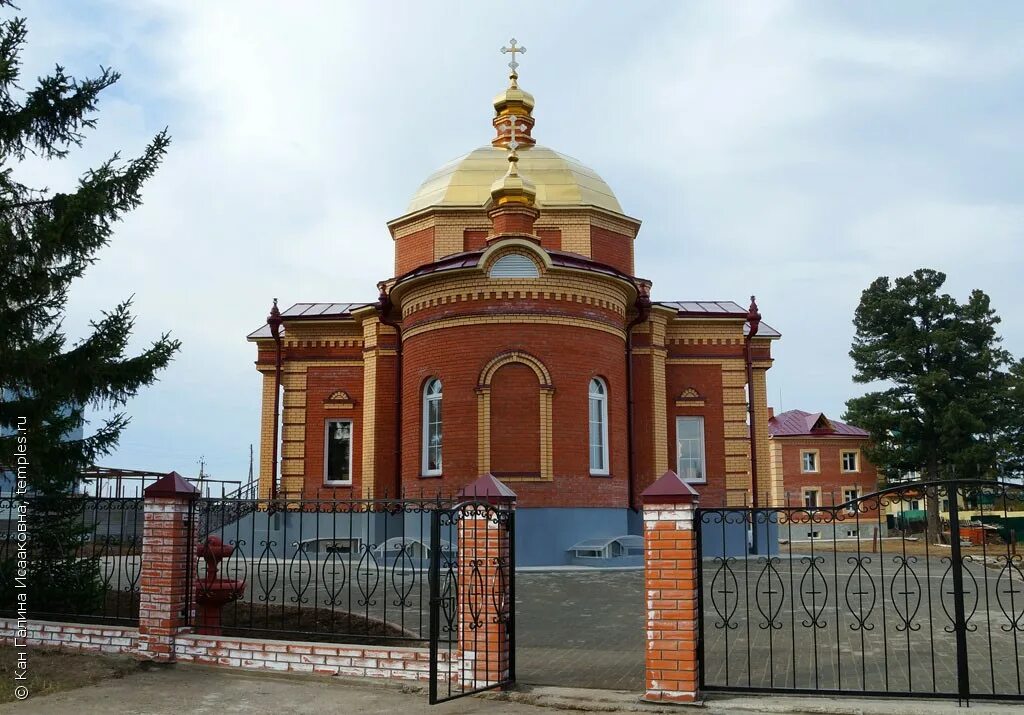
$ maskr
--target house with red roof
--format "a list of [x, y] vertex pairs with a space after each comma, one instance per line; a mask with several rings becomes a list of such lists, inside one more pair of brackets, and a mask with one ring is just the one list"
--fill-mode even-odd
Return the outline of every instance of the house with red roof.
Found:
[[877, 490], [878, 476], [876, 468], [866, 457], [864, 447], [869, 443], [870, 435], [866, 430], [829, 418], [823, 413], [791, 410], [775, 415], [769, 409], [769, 448], [772, 482], [784, 484], [785, 502], [787, 506], [824, 507], [842, 504]]

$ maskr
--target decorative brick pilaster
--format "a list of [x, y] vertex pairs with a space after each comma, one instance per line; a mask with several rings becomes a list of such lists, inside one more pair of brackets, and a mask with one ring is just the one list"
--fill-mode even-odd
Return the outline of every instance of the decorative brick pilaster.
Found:
[[511, 680], [512, 659], [510, 629], [511, 604], [510, 581], [513, 573], [511, 532], [509, 521], [514, 511], [515, 493], [489, 473], [461, 491], [461, 496], [492, 505], [466, 506], [458, 518], [458, 633], [462, 660], [461, 683], [464, 690], [481, 688]]
[[138, 655], [152, 660], [169, 662], [175, 659], [175, 636], [186, 629], [191, 605], [188, 590], [188, 576], [194, 562], [189, 550], [193, 543], [192, 530], [191, 505], [198, 495], [197, 489], [174, 471], [145, 489], [142, 561], [141, 565]]
[[645, 700], [659, 702], [693, 702], [697, 700], [698, 680], [698, 628], [697, 571], [699, 567], [694, 516], [698, 494], [672, 471], [668, 471], [642, 494], [645, 543], [645, 592], [647, 611], [646, 685]]

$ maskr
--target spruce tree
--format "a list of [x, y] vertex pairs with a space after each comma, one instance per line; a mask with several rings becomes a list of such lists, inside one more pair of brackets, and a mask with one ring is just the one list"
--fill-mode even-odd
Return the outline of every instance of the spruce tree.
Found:
[[[27, 35], [25, 19], [9, 15], [0, 22], [0, 409], [0, 427], [6, 433], [22, 429], [29, 463], [25, 471], [32, 497], [29, 524], [32, 559], [31, 586], [33, 607], [39, 610], [64, 610], [71, 598], [80, 602], [98, 598], [95, 559], [75, 560], [75, 549], [83, 539], [79, 500], [71, 496], [83, 470], [112, 451], [129, 420], [122, 408], [141, 388], [152, 383], [180, 347], [167, 333], [140, 354], [126, 354], [134, 323], [130, 297], [100, 314], [83, 338], [70, 343], [62, 327], [70, 284], [93, 264], [112, 237], [114, 224], [141, 202], [141, 187], [155, 172], [170, 142], [166, 130], [157, 134], [138, 158], [123, 160], [118, 154], [86, 173], [65, 192], [29, 186], [17, 180], [18, 169], [26, 159], [58, 162], [83, 143], [86, 131], [94, 127], [100, 94], [118, 80], [118, 72], [101, 67], [96, 77], [76, 80], [59, 65], [27, 87], [22, 86], [20, 55]], [[15, 434], [0, 438], [0, 465], [16, 469], [19, 443]], [[85, 425], [86, 407], [108, 408], [113, 415], [90, 427], [81, 439], [68, 438]], [[0, 0], [0, 10], [10, 15], [15, 9], [8, 0]], [[0, 579], [10, 584], [6, 573]]]
[[[941, 290], [947, 277], [939, 271], [920, 269], [908, 276], [897, 278], [879, 277], [863, 292], [854, 320], [856, 331], [850, 353], [855, 365], [854, 381], [862, 383], [881, 383], [880, 389], [848, 401], [845, 418], [869, 430], [874, 441], [866, 454], [890, 481], [908, 472], [920, 472], [927, 481], [953, 478], [990, 480], [998, 476], [1000, 457], [999, 441], [1006, 428], [1005, 404], [1009, 358], [995, 329], [1000, 321], [984, 292], [975, 289], [963, 304]], [[929, 533], [933, 539], [938, 533], [938, 495], [933, 488], [926, 493]]]

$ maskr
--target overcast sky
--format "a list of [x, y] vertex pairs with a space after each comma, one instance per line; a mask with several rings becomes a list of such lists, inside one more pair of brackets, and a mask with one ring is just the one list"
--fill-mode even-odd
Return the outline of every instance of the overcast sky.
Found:
[[180, 356], [154, 385], [128, 406], [133, 422], [106, 465], [194, 474], [201, 454], [216, 478], [245, 478], [250, 443], [258, 443], [260, 382], [245, 335], [262, 323], [271, 301], [372, 301], [377, 280], [392, 275], [392, 243], [384, 222], [401, 214], [422, 180], [439, 165], [490, 140], [491, 99], [505, 84], [507, 58], [496, 51], [513, 35], [529, 50], [521, 62], [521, 85], [537, 97], [535, 138], [582, 161], [604, 176], [628, 214], [644, 221], [635, 249], [637, 273], [653, 280], [655, 300], [746, 299], [756, 292], [764, 319], [783, 333], [768, 380], [773, 405], [841, 415], [845, 401], [863, 390], [850, 380], [851, 319], [861, 291], [873, 278], [931, 266], [949, 274], [948, 289], [961, 299], [974, 287], [987, 290], [1001, 316], [1006, 348], [1024, 355], [1024, 43], [1024, 4], [1003, 2], [567, 2], [467, 3], [29, 0], [20, 4], [29, 21], [26, 82], [59, 61], [79, 76], [113, 65], [124, 78], [102, 98], [98, 128], [70, 161], [23, 167], [20, 176], [59, 190], [116, 150], [135, 156], [155, 132], [167, 125], [175, 139], [165, 163], [145, 191], [145, 204], [124, 222], [94, 268], [74, 288], [66, 327], [79, 336], [92, 317], [134, 294], [139, 348], [167, 329], [184, 342]]

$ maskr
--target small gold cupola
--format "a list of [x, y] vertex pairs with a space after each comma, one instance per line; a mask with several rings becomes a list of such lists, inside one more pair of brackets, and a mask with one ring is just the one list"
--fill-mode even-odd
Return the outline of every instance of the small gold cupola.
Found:
[[519, 87], [517, 69], [519, 65], [515, 58], [517, 53], [526, 53], [526, 48], [518, 45], [516, 40], [512, 37], [508, 47], [501, 47], [502, 54], [512, 54], [512, 59], [508, 64], [511, 70], [509, 77], [509, 87], [494, 98], [495, 116], [492, 123], [498, 133], [491, 143], [496, 147], [507, 148], [510, 136], [509, 118], [515, 118], [522, 127], [517, 126], [517, 140], [521, 148], [530, 148], [536, 143], [531, 134], [535, 121], [531, 114], [535, 104], [534, 96]]
[[513, 235], [532, 235], [534, 223], [539, 215], [536, 205], [536, 187], [528, 178], [520, 174], [518, 170], [519, 133], [527, 127], [514, 115], [510, 115], [505, 121], [508, 126], [508, 168], [505, 174], [493, 183], [490, 190], [491, 198], [488, 214], [492, 221], [492, 236]]

